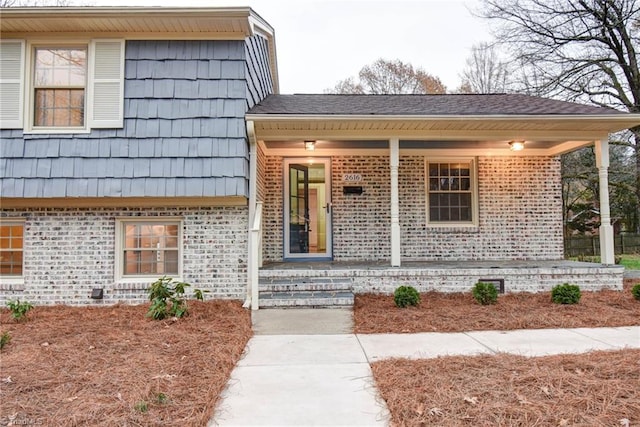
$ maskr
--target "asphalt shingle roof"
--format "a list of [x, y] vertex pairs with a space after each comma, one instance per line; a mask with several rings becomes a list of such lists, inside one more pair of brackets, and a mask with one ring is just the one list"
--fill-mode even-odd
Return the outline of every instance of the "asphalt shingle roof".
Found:
[[324, 94], [295, 94], [293, 95], [270, 95], [262, 101], [249, 110], [248, 114], [299, 115], [341, 115], [434, 116], [467, 115], [471, 116], [512, 115], [605, 115], [627, 114], [617, 110], [519, 94], [456, 94], [434, 95], [346, 95]]

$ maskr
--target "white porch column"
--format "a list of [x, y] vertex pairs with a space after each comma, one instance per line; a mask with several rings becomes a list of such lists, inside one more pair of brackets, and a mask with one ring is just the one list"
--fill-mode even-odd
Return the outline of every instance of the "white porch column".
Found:
[[599, 229], [600, 245], [601, 263], [606, 264], [614, 264], [614, 243], [613, 228], [611, 224], [610, 211], [608, 180], [609, 154], [609, 148], [608, 141], [596, 141], [595, 146], [596, 165], [598, 169], [599, 181], [600, 205], [600, 212], [601, 224]]
[[398, 181], [399, 159], [399, 138], [394, 138], [389, 141], [390, 151], [390, 174], [391, 188], [390, 192], [391, 200], [391, 267], [399, 267], [401, 264], [401, 252], [400, 248], [401, 240], [400, 235], [399, 212], [399, 190]]
[[247, 121], [246, 125], [249, 144], [249, 152], [250, 167], [249, 176], [248, 227], [247, 231], [248, 235], [247, 244], [247, 294], [244, 306], [250, 305], [252, 310], [259, 310], [258, 276], [259, 262], [256, 256], [257, 251], [255, 247], [256, 243], [253, 237], [252, 227], [256, 211], [257, 193], [257, 143], [253, 121]]

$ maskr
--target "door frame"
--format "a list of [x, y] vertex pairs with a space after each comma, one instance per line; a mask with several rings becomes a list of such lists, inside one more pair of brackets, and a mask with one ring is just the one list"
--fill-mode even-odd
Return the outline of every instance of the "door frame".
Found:
[[[283, 201], [283, 261], [333, 261], [332, 217], [332, 212], [331, 197], [332, 193], [331, 186], [331, 157], [288, 157], [283, 159], [283, 192], [282, 190]], [[290, 247], [289, 194], [290, 176], [289, 165], [294, 164], [300, 164], [309, 166], [323, 162], [325, 170], [325, 201], [326, 221], [325, 219], [326, 251], [323, 253], [290, 253]]]

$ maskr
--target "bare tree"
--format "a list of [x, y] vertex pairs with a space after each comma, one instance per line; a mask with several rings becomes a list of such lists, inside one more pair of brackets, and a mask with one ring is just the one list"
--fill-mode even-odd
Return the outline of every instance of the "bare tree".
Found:
[[[640, 113], [640, 70], [637, 57], [640, 44], [640, 0], [484, 0], [480, 16], [497, 21], [495, 35], [498, 41], [509, 50], [514, 62], [521, 66], [522, 79], [521, 85], [530, 93], [573, 100], [587, 101], [596, 105], [621, 109], [634, 113]], [[640, 233], [640, 126], [631, 130], [631, 137], [618, 143], [628, 146], [635, 161], [635, 229]]]
[[373, 63], [365, 66], [360, 71], [357, 79], [350, 77], [339, 82], [331, 89], [327, 90], [328, 93], [355, 94], [441, 94], [447, 91], [439, 78], [433, 76], [420, 67], [415, 68], [410, 64], [397, 60], [392, 61], [383, 59], [379, 59]]
[[504, 93], [508, 92], [509, 80], [509, 74], [507, 63], [501, 60], [497, 53], [495, 45], [483, 42], [473, 46], [471, 50], [471, 56], [467, 58], [465, 67], [461, 75], [462, 83], [457, 92], [464, 93]]

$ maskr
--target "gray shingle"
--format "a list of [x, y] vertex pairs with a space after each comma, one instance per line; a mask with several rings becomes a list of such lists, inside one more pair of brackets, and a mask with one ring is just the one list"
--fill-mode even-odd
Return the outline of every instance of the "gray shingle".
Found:
[[430, 115], [440, 116], [455, 115], [579, 115], [625, 114], [611, 109], [549, 99], [540, 98], [519, 94], [457, 94], [433, 95], [324, 95], [270, 95], [250, 110], [248, 114], [274, 114], [357, 115]]
[[0, 157], [7, 158], [19, 157], [23, 157], [24, 151], [25, 142], [23, 139], [11, 138], [5, 138], [4, 135], [7, 132], [3, 130], [0, 134], [1, 138], [0, 149]]
[[244, 77], [245, 66], [244, 61], [227, 60], [221, 63], [221, 78], [236, 79], [243, 79]]
[[174, 90], [174, 79], [163, 79], [161, 80], [157, 80], [153, 81], [153, 98], [159, 99], [162, 98], [173, 98], [176, 93]]

